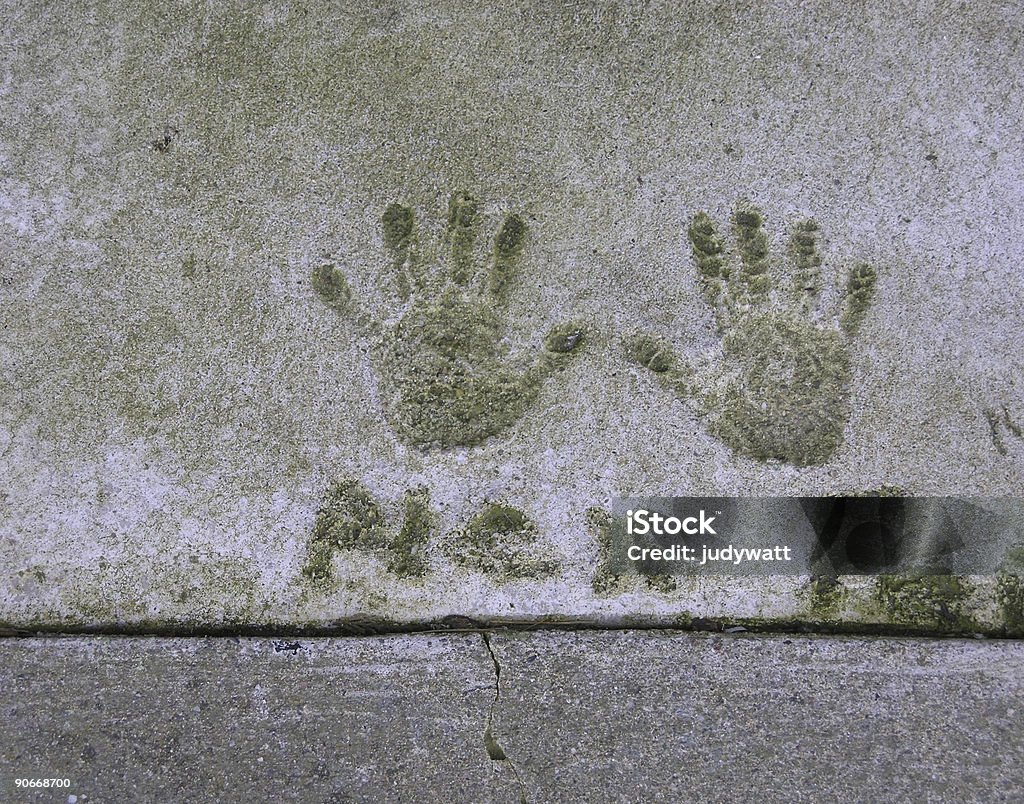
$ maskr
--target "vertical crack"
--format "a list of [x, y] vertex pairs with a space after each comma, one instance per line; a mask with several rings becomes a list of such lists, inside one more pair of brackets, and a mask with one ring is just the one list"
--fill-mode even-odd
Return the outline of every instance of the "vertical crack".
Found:
[[495, 709], [500, 700], [501, 689], [500, 685], [501, 667], [486, 632], [481, 632], [484, 643], [493, 664], [495, 672], [494, 695], [489, 708], [483, 737], [484, 745], [490, 759], [494, 761], [507, 762], [517, 782], [520, 792], [520, 804], [529, 804], [526, 794], [525, 786], [516, 766], [507, 755], [494, 735], [492, 727]]

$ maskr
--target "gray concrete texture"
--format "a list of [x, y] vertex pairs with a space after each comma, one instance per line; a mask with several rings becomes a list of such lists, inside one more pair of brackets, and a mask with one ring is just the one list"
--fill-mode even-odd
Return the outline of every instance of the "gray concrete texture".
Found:
[[[300, 640], [297, 644], [259, 639], [181, 640], [109, 637], [4, 640], [0, 645], [0, 784], [0, 800], [16, 802], [210, 801], [409, 802], [954, 801], [1019, 801], [1024, 784], [1024, 737], [1019, 726], [1024, 699], [1024, 644], [1008, 641], [766, 637], [640, 632], [543, 633], [460, 634]], [[68, 778], [69, 788], [19, 792], [16, 778]]]
[[670, 589], [601, 576], [601, 517], [616, 495], [782, 495], [852, 493], [895, 487], [910, 494], [1020, 495], [1024, 489], [1020, 242], [1024, 224], [1021, 20], [1017, 3], [400, 3], [158, 4], [124, 1], [3, 5], [0, 74], [0, 624], [27, 628], [309, 626], [365, 615], [405, 622], [446, 617], [688, 622], [695, 618], [908, 625], [938, 631], [1018, 633], [1024, 620], [1020, 582], [999, 578], [948, 579], [895, 590], [858, 577], [822, 591], [804, 579], [702, 579]]

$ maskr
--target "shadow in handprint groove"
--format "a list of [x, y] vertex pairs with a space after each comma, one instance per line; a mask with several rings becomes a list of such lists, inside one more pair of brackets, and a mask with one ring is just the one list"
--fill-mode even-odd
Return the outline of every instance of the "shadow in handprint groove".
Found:
[[799, 222], [792, 231], [787, 255], [793, 269], [781, 287], [771, 273], [767, 238], [760, 210], [741, 200], [732, 217], [733, 248], [728, 248], [726, 241], [707, 213], [697, 213], [688, 231], [704, 297], [713, 310], [722, 342], [722, 364], [698, 371], [681, 361], [664, 341], [642, 332], [626, 340], [627, 357], [656, 374], [662, 384], [685, 400], [692, 400], [713, 434], [737, 453], [760, 461], [776, 460], [797, 466], [824, 465], [839, 447], [849, 415], [850, 343], [872, 302], [877, 271], [869, 264], [856, 264], [848, 274], [838, 315], [827, 317], [821, 312], [822, 260], [817, 248], [818, 226], [813, 220]]
[[[473, 446], [498, 433], [517, 421], [534, 401], [544, 380], [579, 351], [584, 339], [583, 327], [574, 322], [560, 323], [547, 333], [541, 355], [525, 366], [510, 358], [502, 342], [501, 312], [519, 263], [527, 233], [526, 222], [517, 214], [508, 215], [496, 235], [488, 262], [482, 266], [476, 265], [475, 246], [482, 219], [476, 199], [460, 191], [450, 199], [444, 243], [445, 264], [435, 271], [425, 266], [413, 210], [396, 202], [387, 207], [381, 219], [384, 245], [390, 257], [387, 279], [404, 311], [395, 325], [383, 334], [378, 370], [387, 419], [400, 438], [421, 448]], [[343, 274], [331, 264], [316, 268], [311, 283], [325, 304], [342, 313], [353, 308], [352, 294]]]
[[1011, 417], [1008, 405], [1003, 405], [1000, 412], [990, 408], [985, 408], [984, 414], [990, 429], [990, 436], [994, 447], [1000, 455], [1005, 456], [1009, 453], [1007, 442], [1019, 441], [1024, 438], [1024, 429]]

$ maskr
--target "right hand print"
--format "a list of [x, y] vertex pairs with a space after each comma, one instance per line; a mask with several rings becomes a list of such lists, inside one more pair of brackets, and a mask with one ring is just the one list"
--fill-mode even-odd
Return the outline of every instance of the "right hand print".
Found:
[[729, 248], [708, 214], [698, 212], [688, 229], [703, 294], [714, 311], [722, 341], [723, 359], [715, 366], [699, 372], [680, 362], [665, 342], [648, 334], [635, 334], [626, 343], [628, 358], [655, 373], [662, 384], [683, 398], [695, 401], [711, 432], [735, 452], [760, 461], [776, 460], [798, 466], [826, 464], [840, 445], [849, 415], [850, 344], [872, 301], [876, 279], [875, 267], [861, 263], [851, 268], [841, 295], [841, 311], [826, 321], [819, 308], [822, 281], [817, 243], [818, 225], [811, 219], [796, 224], [790, 237], [788, 255], [793, 270], [783, 287], [777, 287], [769, 269], [768, 249], [761, 211], [741, 200], [732, 216], [733, 248]]

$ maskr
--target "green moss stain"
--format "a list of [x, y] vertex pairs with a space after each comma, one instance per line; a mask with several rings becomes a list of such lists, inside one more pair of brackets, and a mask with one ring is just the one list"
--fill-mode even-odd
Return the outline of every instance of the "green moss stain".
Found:
[[360, 551], [376, 554], [383, 559], [389, 571], [403, 578], [419, 577], [426, 573], [427, 563], [425, 553], [435, 526], [428, 490], [422, 486], [406, 492], [402, 502], [403, 522], [397, 533], [388, 527], [381, 506], [357, 480], [345, 478], [334, 482], [327, 491], [316, 516], [306, 551], [306, 558], [301, 571], [303, 577], [314, 586], [323, 588], [333, 583], [333, 558], [339, 551]]
[[441, 549], [455, 564], [468, 570], [481, 573], [500, 583], [521, 579], [543, 579], [557, 575], [561, 565], [546, 553], [542, 544], [537, 542], [537, 527], [523, 512], [511, 506], [499, 503], [491, 503], [474, 516], [465, 528], [448, 535]]
[[640, 333], [629, 338], [625, 343], [627, 357], [632, 361], [656, 373], [664, 373], [673, 367], [673, 361], [671, 348], [664, 340]]
[[[509, 215], [497, 233], [490, 268], [478, 271], [473, 268], [473, 246], [481, 221], [477, 200], [466, 192], [455, 192], [449, 203], [446, 239], [448, 260], [429, 282], [414, 245], [416, 238], [413, 210], [396, 203], [389, 206], [381, 217], [384, 245], [395, 261], [397, 297], [413, 297], [397, 324], [384, 335], [378, 359], [386, 415], [391, 426], [405, 441], [423, 448], [475, 445], [513, 425], [534, 402], [544, 381], [578, 352], [586, 337], [581, 322], [559, 323], [547, 333], [539, 359], [522, 364], [511, 360], [502, 342], [503, 330], [500, 313], [505, 289], [514, 277], [526, 236], [526, 222], [516, 214]], [[348, 303], [334, 300], [343, 293], [335, 290], [334, 274], [325, 272], [317, 281], [319, 296], [337, 309]]]
[[499, 504], [490, 504], [472, 520], [468, 529], [471, 534], [478, 537], [485, 537], [498, 532], [518, 532], [530, 527], [530, 522], [524, 513], [510, 506]]
[[[731, 221], [735, 247], [732, 258], [708, 213], [696, 213], [688, 232], [703, 294], [714, 310], [723, 341], [724, 361], [697, 374], [662, 341], [643, 333], [629, 337], [624, 344], [627, 359], [655, 373], [663, 387], [696, 404], [697, 413], [706, 419], [710, 431], [738, 454], [760, 461], [778, 461], [799, 466], [826, 464], [839, 448], [850, 412], [849, 389], [852, 377], [850, 337], [870, 306], [875, 282], [875, 269], [866, 265], [856, 266], [847, 287], [842, 313], [829, 324], [814, 317], [820, 292], [820, 256], [817, 246], [818, 224], [806, 219], [795, 226], [788, 245], [790, 294], [773, 294], [767, 239], [762, 212], [744, 200], [737, 205]], [[740, 262], [738, 271], [729, 262]]]
[[382, 215], [382, 233], [385, 247], [393, 253], [402, 254], [406, 252], [410, 246], [414, 224], [414, 213], [412, 209], [396, 202], [389, 205]]
[[725, 248], [712, 219], [705, 213], [701, 212], [694, 217], [688, 230], [688, 237], [691, 243], [694, 256], [697, 265], [701, 288], [707, 301], [717, 313], [722, 302], [729, 278], [728, 265], [724, 255]]
[[315, 540], [327, 541], [341, 549], [363, 549], [383, 546], [382, 530], [383, 516], [378, 504], [358, 481], [350, 479], [342, 479], [333, 484], [327, 493], [316, 518], [313, 536]]
[[452, 280], [461, 286], [467, 284], [473, 276], [473, 249], [481, 222], [476, 199], [467, 193], [459, 191], [451, 197], [448, 210], [447, 237], [451, 253], [450, 262], [450, 271]]
[[424, 486], [405, 492], [403, 500], [404, 521], [398, 533], [388, 546], [390, 554], [387, 564], [390, 570], [401, 577], [418, 577], [424, 575], [428, 569], [425, 553], [436, 525], [435, 518], [430, 508], [430, 499], [429, 492]]
[[[635, 587], [638, 576], [627, 576], [615, 573], [612, 569], [612, 550], [616, 541], [614, 529], [616, 525], [610, 513], [598, 507], [591, 507], [586, 514], [587, 527], [597, 542], [597, 565], [591, 580], [592, 589], [597, 595], [605, 597], [624, 593]], [[663, 593], [668, 593], [676, 589], [676, 582], [672, 576], [664, 574], [643, 575], [644, 582], [648, 589]]]
[[841, 618], [842, 607], [845, 597], [845, 590], [839, 579], [833, 576], [820, 576], [811, 579], [808, 587], [809, 599], [808, 606], [812, 621], [836, 621]]
[[1024, 580], [1018, 575], [1011, 575], [1003, 574], [998, 577], [996, 587], [996, 600], [1000, 617], [1006, 629], [1015, 635], [1024, 634]]
[[580, 346], [584, 338], [584, 328], [580, 322], [565, 322], [552, 328], [545, 337], [545, 348], [552, 356], [571, 354]]
[[854, 267], [849, 274], [846, 289], [847, 293], [841, 321], [844, 330], [850, 333], [855, 332], [859, 327], [870, 306], [874, 294], [877, 277], [876, 269], [869, 264], [863, 263]]
[[802, 311], [807, 312], [817, 300], [822, 288], [820, 267], [823, 260], [817, 248], [817, 234], [819, 230], [818, 224], [812, 220], [805, 220], [795, 226], [789, 241], [789, 255], [795, 270], [792, 286], [792, 291]]
[[921, 575], [884, 575], [877, 578], [875, 588], [875, 600], [890, 624], [943, 631], [958, 632], [978, 630], [977, 624], [962, 611], [970, 590], [966, 582], [953, 575]]
[[760, 210], [746, 202], [740, 202], [733, 215], [733, 228], [741, 259], [740, 277], [750, 297], [754, 299], [760, 299], [766, 296], [771, 286], [770, 277], [768, 273], [768, 245], [767, 236], [763, 229], [763, 218]]
[[646, 583], [649, 589], [664, 594], [672, 593], [677, 587], [676, 582], [673, 576], [666, 574], [652, 574], [643, 576]]
[[490, 291], [495, 296], [500, 296], [512, 280], [516, 264], [522, 252], [526, 234], [526, 223], [520, 216], [513, 214], [508, 217], [496, 236], [494, 247], [494, 253], [489, 274]]
[[726, 355], [746, 369], [726, 384], [721, 408], [711, 424], [712, 432], [738, 452], [761, 461], [774, 459], [799, 466], [825, 463], [838, 447], [849, 412], [848, 391], [850, 368], [845, 345], [838, 332], [818, 328], [797, 316], [786, 314], [767, 314], [747, 317], [725, 338]]
[[1002, 563], [1001, 568], [1009, 573], [1019, 575], [1024, 575], [1024, 545], [1016, 544], [1008, 549]]
[[332, 264], [327, 263], [316, 266], [313, 271], [311, 277], [311, 283], [314, 290], [324, 303], [336, 310], [345, 310], [351, 299], [351, 291], [344, 275]]
[[332, 578], [332, 562], [335, 552], [341, 550], [365, 550], [383, 547], [385, 541], [383, 529], [383, 515], [380, 507], [367, 491], [356, 479], [340, 479], [329, 488], [317, 513], [311, 535], [307, 545], [307, 557], [301, 573], [312, 582], [322, 583]]
[[707, 213], [701, 212], [694, 217], [688, 231], [688, 237], [692, 245], [700, 275], [707, 278], [724, 279], [728, 277], [724, 255], [724, 246], [713, 221]]
[[437, 299], [415, 305], [399, 323], [387, 344], [382, 381], [386, 394], [386, 409], [390, 423], [404, 439], [417, 445], [446, 447], [477, 444], [513, 424], [536, 398], [543, 376], [540, 365], [522, 370], [506, 364], [498, 345], [499, 331], [495, 310], [485, 303], [464, 297], [450, 288]]
[[385, 210], [381, 218], [382, 234], [385, 248], [392, 258], [393, 279], [398, 297], [404, 301], [408, 299], [414, 288], [414, 283], [419, 284], [419, 278], [415, 273], [411, 258], [411, 251], [413, 244], [415, 217], [412, 209], [396, 202], [389, 205]]

